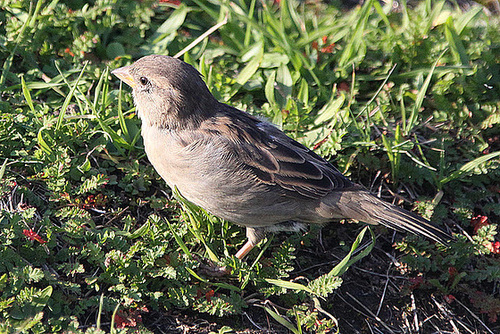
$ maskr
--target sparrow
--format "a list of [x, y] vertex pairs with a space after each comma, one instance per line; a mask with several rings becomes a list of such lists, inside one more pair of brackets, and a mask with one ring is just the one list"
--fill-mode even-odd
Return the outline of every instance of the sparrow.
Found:
[[414, 233], [444, 244], [451, 238], [449, 234], [429, 221], [411, 212], [377, 198], [362, 186], [351, 181], [329, 162], [303, 145], [294, 140], [270, 123], [219, 101], [213, 96], [204, 82], [200, 73], [192, 66], [178, 59], [161, 55], [150, 55], [140, 59], [131, 65], [116, 69], [111, 72], [131, 87], [137, 115], [142, 121], [141, 130], [145, 151], [151, 163], [170, 188], [176, 187], [183, 197], [218, 217], [246, 227], [247, 242], [235, 255], [241, 260], [269, 232], [302, 229], [305, 224], [323, 224], [344, 219], [353, 219], [370, 224], [381, 224], [393, 229]]

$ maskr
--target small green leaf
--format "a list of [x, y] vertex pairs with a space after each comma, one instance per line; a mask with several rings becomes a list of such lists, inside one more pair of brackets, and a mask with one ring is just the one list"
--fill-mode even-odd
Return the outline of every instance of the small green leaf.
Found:
[[46, 288], [42, 290], [32, 298], [35, 306], [41, 309], [41, 308], [45, 307], [48, 301], [51, 296], [53, 291], [53, 287], [51, 286], [47, 286]]
[[265, 53], [263, 56], [262, 61], [260, 67], [263, 68], [276, 68], [289, 63], [289, 58], [286, 54], [278, 53]]
[[316, 125], [319, 125], [325, 122], [334, 120], [345, 101], [345, 95], [343, 94], [337, 97], [335, 93], [332, 93], [330, 100], [322, 107], [313, 123]]
[[238, 75], [236, 79], [236, 83], [241, 86], [243, 86], [255, 73], [259, 68], [263, 57], [263, 46], [261, 42], [257, 53], [247, 64], [241, 71]]
[[287, 102], [291, 95], [293, 82], [292, 77], [288, 68], [285, 64], [281, 64], [276, 73], [276, 84], [275, 88], [277, 92], [275, 96], [280, 107], [280, 108], [284, 108]]
[[42, 320], [44, 315], [44, 312], [38, 312], [37, 314], [32, 317], [25, 319], [27, 320], [22, 321], [16, 325], [16, 333], [23, 332], [29, 332], [29, 328], [30, 329]]
[[327, 273], [315, 279], [308, 284], [308, 288], [309, 288], [313, 291], [315, 295], [325, 298], [335, 290], [340, 287], [343, 281], [341, 278], [330, 273]]
[[82, 164], [76, 167], [82, 173], [88, 172], [91, 168], [92, 167], [89, 159], [87, 157]]
[[273, 71], [268, 78], [266, 82], [265, 89], [265, 95], [267, 100], [270, 104], [271, 106], [275, 106], [276, 104], [275, 96], [275, 92], [274, 88], [276, 80], [276, 71]]
[[189, 9], [185, 4], [181, 4], [174, 12], [169, 15], [169, 16], [151, 36], [148, 40], [150, 42], [146, 43], [151, 45], [155, 44], [159, 42], [166, 37], [174, 33], [181, 27], [184, 22]]

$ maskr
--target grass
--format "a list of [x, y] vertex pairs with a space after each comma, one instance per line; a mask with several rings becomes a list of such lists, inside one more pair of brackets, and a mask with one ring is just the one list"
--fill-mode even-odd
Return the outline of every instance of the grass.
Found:
[[[491, 333], [499, 330], [500, 298], [498, 291], [500, 243], [495, 239], [500, 212], [500, 78], [498, 18], [487, 16], [479, 6], [463, 12], [443, 2], [425, 1], [412, 9], [402, 1], [399, 12], [372, 0], [347, 12], [321, 2], [272, 1], [122, 1], [100, 0], [86, 4], [80, 1], [4, 1], [0, 2], [0, 88], [0, 327], [2, 332], [170, 332], [179, 331], [227, 333], [246, 328], [298, 333], [360, 332], [371, 331], [402, 333], [410, 331], [454, 330]], [[448, 249], [411, 236], [396, 238], [380, 227], [367, 231], [362, 225], [332, 224], [299, 234], [270, 236], [242, 262], [232, 256], [245, 240], [244, 229], [214, 217], [185, 201], [175, 190], [168, 189], [146, 159], [130, 93], [109, 71], [150, 53], [176, 54], [199, 69], [217, 99], [271, 120], [290, 135], [335, 163], [345, 174], [387, 200], [412, 209], [456, 234], [456, 240]], [[213, 261], [233, 270], [228, 277], [216, 278], [205, 275], [202, 268]], [[200, 328], [198, 319], [207, 319], [210, 325]]]

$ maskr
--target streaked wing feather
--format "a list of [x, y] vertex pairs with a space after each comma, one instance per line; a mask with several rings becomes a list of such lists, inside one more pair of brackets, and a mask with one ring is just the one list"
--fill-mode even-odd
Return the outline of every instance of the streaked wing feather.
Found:
[[279, 186], [285, 190], [288, 195], [315, 199], [323, 197], [334, 190], [352, 187], [353, 183], [343, 175], [333, 166], [324, 159], [301, 144], [290, 138], [273, 126], [245, 113], [236, 110], [223, 104], [222, 115], [204, 125], [206, 132], [211, 134], [218, 132], [228, 139], [231, 149], [241, 162], [257, 179], [266, 184]]

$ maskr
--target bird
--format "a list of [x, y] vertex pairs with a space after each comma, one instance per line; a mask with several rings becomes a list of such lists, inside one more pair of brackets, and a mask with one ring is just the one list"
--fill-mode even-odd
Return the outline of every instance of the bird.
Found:
[[328, 161], [311, 150], [288, 136], [270, 122], [218, 101], [212, 94], [200, 74], [194, 67], [179, 59], [163, 55], [147, 55], [129, 65], [115, 69], [112, 73], [131, 87], [136, 113], [142, 122], [141, 130], [145, 151], [150, 162], [171, 189], [177, 188], [184, 198], [218, 217], [246, 228], [247, 241], [234, 256], [242, 260], [269, 232], [299, 231], [309, 224], [324, 224], [345, 219], [352, 219], [374, 225], [381, 224], [395, 230], [409, 232], [446, 245], [452, 236], [428, 220], [402, 208], [382, 200], [372, 194], [362, 186], [350, 180]]

